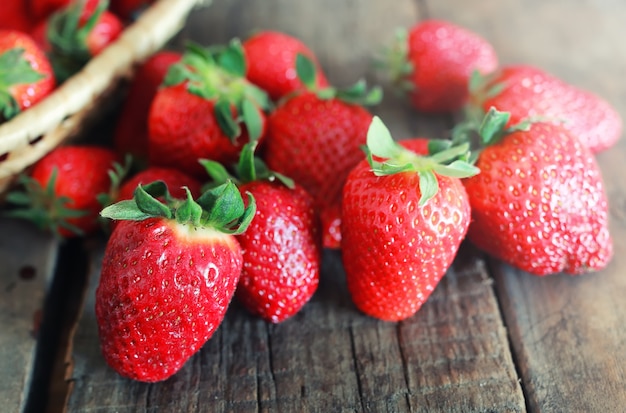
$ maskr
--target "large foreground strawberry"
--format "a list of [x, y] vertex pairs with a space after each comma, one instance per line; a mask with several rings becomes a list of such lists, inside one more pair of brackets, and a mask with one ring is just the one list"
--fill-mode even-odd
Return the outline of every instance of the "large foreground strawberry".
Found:
[[484, 125], [493, 122], [494, 127], [483, 128], [481, 136], [486, 146], [481, 153], [476, 164], [481, 173], [464, 181], [472, 209], [472, 220], [467, 237], [476, 245], [490, 254], [532, 274], [543, 275], [561, 272], [576, 274], [600, 270], [607, 265], [612, 256], [613, 246], [608, 227], [608, 205], [600, 169], [590, 151], [581, 144], [577, 138], [561, 126], [548, 123], [535, 123], [520, 130], [503, 128], [508, 120], [508, 114], [491, 110]]
[[510, 126], [530, 117], [541, 117], [544, 121], [560, 124], [580, 140], [583, 145], [595, 152], [609, 148], [618, 140], [622, 132], [622, 119], [610, 103], [593, 93], [570, 84], [539, 68], [527, 65], [511, 65], [503, 68], [488, 78], [483, 90], [474, 91], [473, 103], [486, 112], [493, 106], [498, 110], [510, 113]]
[[[254, 215], [255, 207], [252, 197], [246, 209], [237, 188], [229, 182], [204, 193], [194, 202], [189, 191], [186, 199], [171, 199], [163, 182], [156, 182], [145, 187], [138, 186], [134, 200], [122, 201], [103, 210], [102, 215], [109, 218], [123, 220], [115, 228], [108, 241], [103, 259], [100, 282], [96, 292], [96, 313], [102, 352], [109, 365], [121, 375], [138, 381], [153, 382], [164, 380], [176, 373], [211, 337], [222, 321], [236, 288], [242, 268], [241, 249], [233, 234], [244, 232]], [[156, 199], [162, 197], [167, 200], [163, 203]]]
[[380, 120], [375, 118], [369, 130], [367, 146], [374, 156], [360, 162], [349, 174], [343, 192], [342, 219], [342, 255], [349, 292], [356, 306], [366, 314], [383, 320], [394, 321], [405, 319], [418, 311], [433, 291], [454, 259], [460, 244], [464, 238], [470, 221], [470, 209], [468, 197], [460, 179], [476, 173], [476, 169], [463, 160], [467, 146], [449, 148], [430, 156], [420, 155], [428, 152], [428, 141], [423, 139], [402, 141], [402, 145], [395, 143]]

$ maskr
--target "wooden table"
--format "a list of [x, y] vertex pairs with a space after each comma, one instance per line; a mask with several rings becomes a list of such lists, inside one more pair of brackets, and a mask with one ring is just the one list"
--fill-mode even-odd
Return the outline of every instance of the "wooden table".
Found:
[[[349, 299], [339, 252], [326, 250], [320, 289], [299, 315], [277, 326], [252, 317], [234, 302], [222, 326], [201, 351], [172, 379], [152, 385], [124, 380], [107, 367], [99, 351], [93, 304], [105, 238], [100, 237], [61, 243], [22, 222], [0, 220], [0, 410], [4, 412], [242, 412], [271, 411], [294, 412], [626, 412], [626, 181], [623, 177], [626, 142], [623, 138], [615, 147], [598, 155], [610, 201], [610, 228], [615, 241], [615, 258], [604, 272], [575, 277], [560, 274], [538, 278], [486, 257], [466, 242], [454, 264], [426, 304], [414, 317], [399, 323], [380, 322], [359, 313]], [[225, 42], [235, 36], [244, 37], [253, 29], [279, 29], [300, 37], [317, 53], [332, 83], [348, 86], [362, 76], [375, 83], [379, 80], [369, 63], [372, 55], [391, 39], [394, 27], [407, 26], [427, 17], [447, 19], [481, 34], [493, 44], [502, 62], [535, 64], [567, 81], [605, 97], [626, 116], [626, 2], [619, 0], [554, 1], [534, 0], [316, 0], [215, 0], [211, 7], [194, 12], [182, 33], [171, 44], [179, 48], [186, 38], [206, 44]], [[388, 91], [383, 104], [372, 110], [386, 121], [396, 138], [415, 136], [443, 137], [454, 120], [451, 116], [434, 117], [417, 114], [405, 102]]]

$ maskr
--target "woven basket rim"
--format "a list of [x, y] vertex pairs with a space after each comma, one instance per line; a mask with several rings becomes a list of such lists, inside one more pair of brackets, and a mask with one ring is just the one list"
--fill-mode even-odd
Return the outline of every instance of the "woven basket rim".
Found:
[[[27, 168], [63, 141], [64, 133], [60, 128], [75, 115], [87, 108], [117, 80], [132, 71], [134, 67], [158, 50], [182, 28], [190, 11], [198, 4], [206, 5], [206, 0], [158, 0], [143, 12], [137, 20], [124, 29], [122, 34], [101, 53], [90, 60], [80, 71], [58, 87], [48, 96], [32, 107], [22, 112], [9, 121], [0, 124], [0, 156], [7, 158], [0, 161], [0, 180], [5, 180]], [[38, 141], [49, 136], [53, 136], [53, 142], [40, 145]], [[0, 193], [4, 189], [0, 182]]]

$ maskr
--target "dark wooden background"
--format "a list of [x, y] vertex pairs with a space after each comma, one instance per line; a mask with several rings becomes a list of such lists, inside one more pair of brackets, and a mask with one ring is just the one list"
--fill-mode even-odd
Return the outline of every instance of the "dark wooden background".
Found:
[[[615, 242], [615, 257], [605, 271], [576, 278], [561, 274], [538, 278], [486, 257], [466, 243], [454, 264], [425, 306], [412, 318], [398, 323], [379, 322], [358, 312], [348, 297], [339, 252], [326, 251], [320, 289], [299, 315], [279, 325], [271, 325], [251, 316], [235, 303], [215, 336], [178, 374], [166, 382], [150, 385], [124, 380], [108, 368], [100, 355], [92, 301], [105, 239], [97, 238], [63, 245], [22, 223], [0, 220], [0, 375], [0, 402], [8, 411], [89, 412], [258, 412], [626, 412], [626, 180], [622, 179], [626, 144], [623, 139], [615, 147], [598, 155], [610, 200], [611, 229]], [[381, 81], [370, 65], [373, 55], [392, 39], [394, 29], [429, 17], [446, 19], [477, 32], [493, 44], [503, 63], [533, 63], [573, 84], [602, 95], [626, 115], [626, 24], [626, 2], [619, 0], [393, 0], [215, 0], [210, 7], [193, 12], [185, 29], [171, 44], [179, 49], [187, 38], [206, 44], [221, 43], [259, 29], [277, 29], [299, 37], [316, 52], [331, 81], [337, 85], [348, 85], [363, 77], [376, 84]], [[427, 116], [415, 113], [404, 100], [387, 91], [383, 105], [372, 110], [384, 119], [397, 139], [413, 136], [442, 137], [455, 121], [451, 116]], [[46, 320], [38, 335], [33, 334], [38, 318]], [[49, 311], [42, 315], [47, 290]]]

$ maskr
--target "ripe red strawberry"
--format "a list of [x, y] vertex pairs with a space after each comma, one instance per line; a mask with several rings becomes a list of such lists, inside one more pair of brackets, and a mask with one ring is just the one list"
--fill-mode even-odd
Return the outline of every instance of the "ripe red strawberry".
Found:
[[299, 312], [315, 293], [319, 280], [321, 254], [316, 217], [311, 196], [301, 187], [288, 188], [280, 183], [258, 181], [245, 184], [240, 187], [240, 191], [252, 193], [257, 201], [257, 213], [251, 226], [244, 234], [237, 236], [244, 253], [244, 265], [241, 278], [236, 293], [239, 300], [250, 312], [274, 323], [279, 323]]
[[[177, 200], [165, 194], [167, 188], [161, 181], [138, 189], [134, 200], [121, 201], [104, 209], [101, 215], [114, 219], [132, 219], [120, 222], [112, 233], [105, 249], [95, 307], [102, 353], [109, 365], [121, 375], [138, 381], [153, 382], [164, 380], [173, 375], [208, 341], [223, 319], [235, 291], [242, 267], [241, 249], [234, 235], [245, 230], [254, 215], [253, 197], [246, 208], [236, 187], [230, 182], [206, 192], [194, 201], [189, 193], [186, 200]], [[158, 202], [159, 197], [169, 199], [167, 203]]]
[[133, 198], [134, 192], [138, 185], [145, 185], [158, 180], [163, 181], [167, 186], [172, 196], [176, 198], [185, 198], [186, 192], [185, 187], [189, 190], [193, 197], [200, 196], [202, 184], [196, 179], [182, 172], [172, 168], [148, 167], [123, 182], [119, 189], [116, 197], [116, 201], [131, 199]]
[[29, 108], [47, 96], [55, 88], [55, 81], [50, 64], [45, 54], [27, 34], [16, 31], [6, 31], [0, 30], [0, 122], [10, 119], [15, 116], [21, 111]]
[[579, 274], [604, 268], [611, 258], [613, 249], [608, 227], [608, 205], [600, 170], [591, 152], [580, 143], [578, 139], [561, 126], [547, 123], [535, 123], [527, 130], [502, 129], [510, 115], [492, 110], [487, 116], [497, 119], [482, 137], [487, 146], [481, 153], [476, 164], [482, 173], [464, 181], [472, 209], [472, 220], [467, 237], [476, 245], [493, 256], [532, 274], [543, 275], [561, 272]]
[[181, 60], [181, 54], [173, 51], [159, 51], [149, 58], [137, 68], [132, 81], [127, 95], [122, 106], [113, 137], [114, 145], [117, 152], [121, 154], [130, 153], [137, 160], [148, 160], [148, 116], [152, 102], [160, 85], [163, 81], [170, 66]]
[[119, 18], [107, 10], [108, 6], [108, 0], [78, 0], [57, 11], [35, 28], [34, 36], [42, 48], [48, 52], [58, 81], [62, 82], [77, 72], [93, 57], [101, 53], [105, 48], [119, 37], [123, 30], [123, 25]]
[[348, 288], [355, 305], [366, 314], [383, 320], [394, 321], [405, 319], [417, 312], [428, 298], [455, 258], [459, 246], [465, 236], [470, 220], [470, 208], [467, 195], [460, 178], [476, 174], [475, 168], [457, 158], [467, 152], [467, 147], [454, 147], [430, 156], [418, 155], [429, 145], [426, 140], [420, 139], [403, 141], [402, 145], [395, 143], [380, 120], [375, 118], [368, 134], [368, 148], [376, 158], [361, 161], [350, 173], [344, 187], [342, 213], [342, 255]]
[[228, 45], [220, 48], [203, 48], [197, 45], [190, 45], [179, 63], [172, 65], [163, 83], [152, 103], [148, 119], [149, 143], [149, 160], [151, 164], [177, 168], [191, 175], [201, 177], [206, 175], [198, 159], [211, 159], [224, 164], [235, 163], [245, 142], [262, 140], [265, 134], [266, 122], [264, 110], [268, 108], [268, 99], [265, 93], [245, 79], [245, 61], [241, 45], [235, 40]]
[[277, 100], [297, 90], [304, 89], [304, 85], [297, 75], [296, 70], [297, 55], [301, 54], [313, 62], [316, 76], [316, 88], [323, 88], [328, 86], [328, 82], [314, 54], [300, 39], [278, 31], [265, 30], [256, 33], [247, 39], [243, 43], [247, 66], [246, 76], [250, 81], [266, 91], [273, 100]]
[[391, 79], [400, 89], [409, 93], [411, 101], [416, 109], [429, 113], [442, 113], [455, 111], [462, 108], [467, 101], [470, 76], [474, 70], [487, 75], [498, 68], [498, 58], [491, 44], [475, 33], [447, 21], [433, 19], [420, 22], [409, 29], [408, 34], [404, 31], [399, 31], [396, 41], [389, 53], [387, 65]]
[[29, 0], [25, 1], [23, 0], [19, 0], [28, 5], [29, 14], [35, 22], [39, 23], [49, 18], [53, 13], [62, 9], [68, 6], [73, 0]]
[[34, 24], [33, 20], [31, 19], [27, 5], [24, 0], [2, 0], [2, 7], [0, 13], [0, 30], [16, 30], [25, 33], [29, 33]]
[[[253, 194], [257, 207], [255, 216], [249, 228], [237, 238], [242, 248], [244, 263], [241, 277], [236, 293], [237, 298], [251, 313], [257, 315], [270, 322], [279, 323], [298, 313], [313, 295], [318, 286], [321, 262], [321, 248], [317, 218], [311, 196], [301, 187], [288, 178], [270, 171], [262, 161], [254, 157], [254, 144], [248, 144], [243, 148], [239, 164], [236, 169], [240, 192]], [[215, 162], [203, 161], [204, 165], [215, 181], [221, 181], [228, 173], [223, 166]]]
[[42, 229], [51, 231], [65, 237], [90, 234], [99, 229], [98, 219], [102, 204], [99, 197], [110, 193], [112, 184], [111, 173], [116, 170], [117, 155], [111, 150], [102, 147], [73, 145], [56, 148], [37, 162], [28, 176], [21, 176], [21, 181], [25, 188], [25, 192], [13, 192], [8, 194], [7, 200], [19, 207], [11, 211], [9, 215], [30, 220]]
[[[338, 92], [329, 88], [318, 91], [305, 91], [291, 97], [273, 111], [268, 119], [268, 131], [264, 151], [264, 158], [270, 169], [290, 177], [304, 188], [314, 198], [316, 209], [324, 220], [321, 225], [329, 230], [324, 235], [325, 247], [334, 248], [339, 247], [340, 232], [336, 226], [340, 209], [342, 187], [349, 172], [363, 157], [360, 147], [366, 143], [367, 131], [373, 117], [362, 105], [377, 103], [380, 98], [379, 90], [375, 89], [366, 96], [364, 83], [358, 83], [352, 90]], [[315, 88], [310, 77], [303, 82], [310, 88]]]
[[482, 92], [478, 91], [473, 99], [475, 104], [481, 107], [485, 113], [492, 107], [505, 112], [510, 112], [510, 125], [515, 124], [529, 117], [541, 116], [545, 121], [560, 123], [594, 153], [611, 147], [621, 137], [622, 123], [620, 115], [608, 102], [590, 92], [570, 84], [536, 67], [525, 65], [506, 66], [489, 79]]

